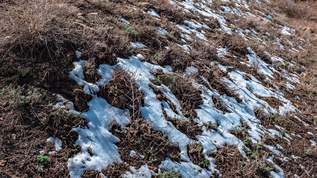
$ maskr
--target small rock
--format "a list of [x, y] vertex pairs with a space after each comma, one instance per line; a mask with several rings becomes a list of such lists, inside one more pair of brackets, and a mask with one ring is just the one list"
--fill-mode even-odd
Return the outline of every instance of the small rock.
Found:
[[161, 94], [157, 94], [156, 98], [161, 101], [162, 101], [163, 98]]
[[2, 167], [6, 165], [4, 164], [8, 161], [4, 160], [0, 160], [0, 166]]
[[158, 172], [158, 168], [157, 167], [149, 166], [148, 165], [149, 169], [150, 169], [154, 171], [154, 172]]
[[231, 54], [227, 53], [226, 54], [225, 52], [224, 57], [230, 58], [234, 58], [233, 57]]
[[303, 31], [306, 33], [311, 34], [315, 32], [309, 27], [305, 27], [304, 29], [303, 27]]
[[21, 70], [21, 74], [23, 78], [24, 77], [29, 73], [30, 73], [31, 69], [29, 68], [24, 68]]

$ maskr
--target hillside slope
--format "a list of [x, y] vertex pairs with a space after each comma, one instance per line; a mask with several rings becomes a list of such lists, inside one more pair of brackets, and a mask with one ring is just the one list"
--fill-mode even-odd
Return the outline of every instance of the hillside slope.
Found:
[[313, 1], [294, 3], [290, 1], [246, 0], [231, 1], [223, 0], [129, 0], [125, 1], [111, 0], [80, 0], [18, 1], [2, 0], [0, 4], [0, 54], [1, 58], [0, 69], [0, 125], [1, 129], [0, 177], [199, 177], [317, 177], [317, 147], [316, 143], [317, 107], [317, 65], [316, 6]]

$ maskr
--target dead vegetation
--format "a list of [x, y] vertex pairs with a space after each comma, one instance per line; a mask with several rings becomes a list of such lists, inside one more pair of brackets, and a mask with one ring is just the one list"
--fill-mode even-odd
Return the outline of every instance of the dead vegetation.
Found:
[[263, 158], [257, 158], [249, 160], [246, 160], [246, 158], [242, 157], [239, 151], [236, 147], [228, 145], [224, 145], [224, 147], [218, 148], [217, 152], [216, 152], [212, 155], [216, 160], [217, 167], [222, 175], [222, 176], [229, 177], [233, 176], [236, 177], [269, 177], [270, 175], [270, 171], [274, 171], [274, 169], [270, 162], [263, 160]]
[[111, 79], [103, 86], [97, 94], [100, 97], [106, 99], [107, 102], [113, 106], [122, 109], [129, 109], [129, 110], [131, 114], [130, 119], [133, 120], [142, 117], [140, 110], [140, 109], [144, 104], [144, 93], [139, 90], [137, 85], [133, 79], [126, 73], [121, 70], [115, 70], [113, 74]]
[[[1, 130], [0, 134], [2, 138], [1, 143], [1, 150], [0, 159], [2, 163], [0, 169], [4, 176], [10, 176], [27, 177], [36, 175], [41, 176], [63, 176], [68, 175], [67, 159], [80, 151], [80, 147], [74, 145], [79, 135], [71, 128], [78, 127], [83, 127], [87, 126], [84, 119], [66, 112], [57, 110], [56, 112], [52, 110], [52, 103], [55, 103], [55, 97], [49, 92], [44, 92], [43, 89], [21, 86], [8, 85], [1, 90], [0, 125]], [[53, 156], [47, 153], [56, 149], [46, 139], [51, 136], [62, 139], [63, 149]], [[43, 149], [42, 153], [38, 152]]]
[[[180, 161], [180, 152], [179, 148], [174, 145], [167, 139], [167, 135], [153, 129], [153, 125], [149, 122], [142, 118], [139, 118], [133, 123], [124, 128], [127, 130], [127, 133], [116, 127], [112, 127], [111, 132], [121, 140], [121, 141], [117, 143], [122, 160], [129, 164], [126, 169], [119, 169], [123, 174], [127, 171], [129, 166], [133, 166], [138, 168], [146, 163], [154, 172], [158, 172], [158, 165], [167, 157], [175, 161]], [[130, 156], [131, 150], [135, 151], [135, 156]]]
[[[259, 45], [256, 40], [245, 41], [240, 35], [227, 35], [216, 30], [221, 27], [215, 18], [200, 19], [193, 13], [186, 13], [166, 0], [151, 1], [131, 0], [120, 2], [115, 0], [79, 1], [52, 0], [43, 2], [38, 0], [20, 1], [5, 0], [0, 2], [0, 85], [2, 89], [0, 97], [0, 133], [1, 137], [0, 176], [35, 177], [68, 177], [67, 159], [80, 151], [80, 147], [75, 145], [78, 135], [72, 128], [87, 126], [85, 119], [60, 111], [54, 111], [50, 109], [56, 100], [52, 93], [60, 93], [66, 98], [74, 102], [74, 106], [77, 111], [84, 112], [89, 109], [87, 103], [92, 97], [84, 93], [81, 87], [68, 77], [68, 73], [73, 67], [72, 62], [78, 60], [75, 54], [75, 49], [83, 52], [81, 59], [89, 60], [89, 65], [84, 68], [85, 81], [94, 82], [99, 81], [100, 77], [96, 70], [100, 64], [116, 65], [118, 57], [126, 57], [140, 53], [144, 55], [146, 61], [163, 66], [171, 65], [174, 71], [182, 74], [187, 66], [195, 66], [199, 73], [190, 77], [207, 86], [206, 82], [199, 79], [198, 74], [206, 78], [210, 89], [217, 90], [219, 94], [234, 97], [238, 102], [242, 102], [236, 94], [228, 88], [221, 78], [228, 75], [219, 69], [215, 64], [229, 65], [235, 68], [227, 70], [243, 70], [260, 80], [264, 77], [257, 72], [257, 66], [252, 70], [238, 64], [248, 53], [247, 47], [251, 47], [261, 59], [268, 63], [272, 63], [268, 54], [282, 57], [288, 62], [293, 61], [306, 67], [276, 64], [276, 66], [299, 73], [305, 72], [295, 90], [290, 92], [282, 91], [302, 112], [299, 117], [311, 126], [307, 127], [293, 117], [280, 117], [276, 115], [265, 116], [259, 111], [255, 113], [265, 127], [275, 129], [276, 124], [284, 128], [285, 134], [299, 134], [305, 139], [294, 137], [290, 147], [283, 137], [265, 138], [264, 143], [270, 145], [281, 144], [285, 149], [281, 152], [290, 158], [292, 154], [300, 155], [301, 160], [290, 160], [286, 163], [275, 159], [287, 177], [296, 174], [302, 177], [316, 175], [316, 148], [311, 146], [310, 140], [317, 140], [306, 132], [311, 131], [315, 136], [317, 123], [316, 90], [316, 48], [310, 45], [317, 45], [316, 6], [311, 2], [271, 1], [271, 6], [288, 16], [269, 19], [270, 21], [249, 17], [238, 22], [235, 15], [226, 17], [228, 22], [234, 24], [229, 28], [253, 29], [261, 34], [270, 33], [264, 42], [276, 41], [276, 24], [286, 24], [297, 28], [297, 34], [310, 39], [311, 44], [292, 37], [287, 38], [294, 44], [302, 46], [309, 50], [298, 53], [285, 52], [292, 47], [285, 41], [280, 41], [287, 49], [282, 51], [277, 45], [270, 44], [267, 46]], [[111, 79], [97, 94], [106, 99], [111, 105], [123, 109], [129, 109], [133, 123], [127, 126], [125, 132], [114, 125], [110, 131], [121, 140], [118, 145], [122, 160], [126, 163], [112, 165], [102, 171], [107, 177], [117, 177], [129, 170], [129, 165], [138, 168], [146, 163], [154, 172], [158, 172], [158, 164], [167, 157], [176, 162], [180, 161], [180, 150], [168, 141], [165, 134], [152, 129], [153, 125], [143, 119], [139, 109], [142, 105], [144, 96], [130, 76], [117, 69]], [[212, 155], [216, 160], [217, 168], [223, 176], [251, 177], [268, 176], [273, 169], [271, 164], [262, 159], [270, 154], [260, 144], [252, 144], [248, 138], [247, 127], [243, 124], [242, 128], [233, 132], [250, 149], [247, 153], [250, 160], [244, 159], [235, 147], [225, 145]], [[201, 128], [193, 119], [198, 116], [195, 111], [202, 103], [201, 92], [192, 86], [192, 82], [182, 75], [172, 75], [158, 74], [156, 84], [168, 86], [180, 102], [183, 114], [189, 121], [175, 119], [166, 117], [176, 128], [192, 139], [197, 140], [195, 136], [202, 134]], [[217, 57], [216, 49], [195, 38], [190, 44], [193, 48], [186, 53], [178, 44], [183, 44], [181, 35], [173, 23], [184, 24], [184, 20], [195, 20], [207, 24], [211, 29], [205, 32], [210, 44], [223, 47], [227, 46], [230, 52], [222, 58]], [[195, 164], [207, 169], [210, 163], [202, 154], [202, 144], [188, 145], [188, 155]], [[62, 139], [63, 149], [54, 155], [47, 154], [54, 149], [51, 143], [45, 141], [50, 136]], [[224, 10], [223, 5], [235, 7], [234, 2], [215, 1], [212, 5], [215, 9]], [[229, 112], [219, 98], [213, 95], [214, 106], [224, 112]], [[150, 18], [145, 14], [151, 7], [162, 17], [160, 21]], [[139, 41], [146, 45], [146, 49], [134, 49], [129, 45], [130, 41]], [[282, 103], [273, 98], [266, 98], [267, 102], [276, 109]], [[264, 11], [267, 16], [271, 10], [252, 3], [251, 8]], [[154, 32], [158, 27], [165, 28], [169, 32], [166, 36]], [[86, 171], [82, 177], [100, 176], [97, 171]], [[129, 155], [131, 150], [137, 151], [135, 158]], [[121, 23], [121, 18], [128, 20], [130, 24]], [[301, 168], [299, 164], [304, 165], [306, 169]], [[175, 107], [169, 103], [175, 112]], [[38, 153], [44, 148], [44, 153]], [[47, 159], [42, 161], [39, 157]], [[167, 101], [162, 95], [162, 100]], [[279, 82], [281, 78], [276, 77]]]
[[[181, 76], [177, 75], [168, 75], [161, 72], [155, 73], [156, 81], [152, 81], [157, 85], [163, 84], [168, 87], [175, 96], [176, 96], [180, 103], [182, 115], [188, 119], [183, 119], [171, 118], [167, 116], [165, 110], [163, 110], [164, 115], [167, 120], [173, 123], [173, 124], [178, 130], [186, 135], [193, 140], [197, 140], [196, 135], [202, 135], [202, 126], [199, 126], [194, 120], [197, 116], [195, 109], [199, 108], [199, 105], [203, 104], [201, 96], [200, 97], [201, 92], [193, 86], [191, 81]], [[169, 104], [173, 111], [177, 114], [179, 114], [172, 102], [166, 99], [165, 95], [155, 88], [154, 90], [158, 96], [159, 95], [161, 97], [157, 99], [163, 100]]]
[[210, 164], [210, 161], [204, 157], [203, 153], [202, 155], [203, 149], [201, 143], [194, 143], [187, 146], [188, 154], [188, 155], [190, 159], [194, 164], [198, 165], [203, 168], [208, 168]]

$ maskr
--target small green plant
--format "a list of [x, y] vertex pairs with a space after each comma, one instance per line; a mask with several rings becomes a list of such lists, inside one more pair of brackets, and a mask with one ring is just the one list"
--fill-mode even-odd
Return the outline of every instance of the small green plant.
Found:
[[[209, 122], [205, 124], [206, 128], [208, 129], [212, 129], [217, 130], [218, 128], [217, 124], [215, 123]], [[234, 131], [236, 131], [235, 129]]]
[[156, 82], [160, 84], [163, 82], [161, 81], [159, 76], [158, 76], [156, 77], [155, 78]]
[[159, 54], [155, 57], [158, 59], [162, 59], [163, 58], [162, 54]]
[[234, 30], [238, 28], [234, 25], [232, 23], [229, 27]]
[[243, 123], [243, 126], [242, 131], [245, 133], [249, 132], [248, 131], [246, 123]]
[[47, 164], [50, 160], [51, 159], [47, 156], [45, 156], [41, 154], [42, 155], [38, 155], [37, 158], [37, 160], [41, 162], [42, 163]]
[[176, 152], [178, 153], [172, 153], [168, 156], [173, 159], [178, 158], [179, 158], [180, 154], [180, 152]]
[[253, 144], [253, 145], [257, 150], [262, 148], [263, 147], [262, 144], [256, 143], [257, 144]]
[[286, 129], [285, 128], [281, 130], [280, 133], [281, 136], [285, 136], [286, 134]]
[[[190, 110], [185, 110], [184, 112], [183, 110], [183, 115], [191, 120], [192, 119], [194, 119], [194, 115], [192, 111]], [[183, 102], [185, 103], [184, 100]]]
[[69, 148], [67, 149], [70, 154], [76, 153], [78, 150], [77, 148]]
[[79, 50], [82, 54], [82, 55], [87, 53], [87, 50], [86, 50], [82, 48], [78, 48], [78, 52]]
[[198, 163], [198, 165], [204, 167], [208, 167], [210, 165], [210, 161], [207, 159], [205, 159], [205, 160]]
[[175, 83], [176, 81], [176, 76], [177, 75], [173, 76], [172, 83]]
[[273, 114], [269, 117], [275, 120], [274, 121], [278, 122], [282, 120], [281, 119], [280, 116]]
[[200, 153], [201, 152], [203, 148], [201, 143], [192, 143], [194, 144], [190, 144], [189, 147], [189, 152], [191, 153], [196, 152]]
[[5, 87], [4, 87], [1, 93], [3, 94], [7, 92], [4, 91], [8, 91], [7, 97], [8, 97], [9, 104], [16, 105], [28, 103], [29, 104], [33, 104], [37, 102], [42, 96], [43, 95], [39, 93], [37, 89], [28, 90], [25, 94], [24, 90], [25, 92], [25, 86], [17, 86], [16, 88], [12, 88], [12, 86], [10, 85]]
[[174, 169], [176, 168], [174, 167], [170, 170], [164, 170], [166, 169], [161, 170], [161, 172], [157, 175], [161, 178], [178, 178], [182, 176], [179, 174], [179, 170], [175, 171]]
[[125, 29], [124, 28], [124, 32], [127, 33], [132, 33], [137, 35], [138, 34], [140, 33], [138, 31], [133, 29], [129, 26]]
[[37, 171], [41, 173], [42, 172], [44, 172], [44, 168], [43, 170], [44, 166], [42, 165], [38, 166], [36, 166]]
[[311, 150], [309, 149], [305, 149], [305, 155], [309, 156], [310, 154], [311, 156]]
[[149, 164], [150, 164], [156, 161], [158, 161], [158, 159], [154, 158], [155, 159], [151, 159], [151, 160], [146, 163]]
[[251, 156], [251, 158], [256, 158], [257, 156], [257, 152], [253, 152]]
[[143, 139], [142, 135], [140, 136], [139, 136], [137, 140], [136, 140], [134, 144], [140, 144], [141, 143]]
[[242, 141], [244, 145], [247, 145], [249, 143], [249, 139], [250, 138], [246, 137], [245, 138], [244, 137]]

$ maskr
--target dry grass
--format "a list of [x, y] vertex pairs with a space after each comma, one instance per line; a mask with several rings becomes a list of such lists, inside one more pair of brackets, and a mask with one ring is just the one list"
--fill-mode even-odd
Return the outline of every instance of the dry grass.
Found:
[[[119, 152], [121, 156], [121, 159], [128, 163], [127, 168], [131, 165], [138, 168], [146, 163], [150, 168], [156, 172], [158, 171], [158, 165], [167, 157], [175, 161], [180, 161], [180, 151], [178, 147], [173, 144], [167, 139], [167, 135], [162, 133], [161, 131], [154, 130], [152, 124], [143, 118], [138, 118], [140, 119], [136, 119], [134, 124], [131, 124], [125, 127], [126, 131], [121, 131], [119, 126], [114, 125], [111, 130], [112, 133], [122, 141], [117, 143]], [[132, 150], [136, 151], [136, 156], [131, 158], [130, 153], [131, 149]], [[119, 169], [122, 174], [129, 169]], [[144, 155], [144, 158], [141, 158], [141, 155]], [[107, 174], [112, 176], [114, 174]]]
[[292, 18], [309, 19], [316, 18], [317, 13], [313, 6], [311, 6], [311, 2], [314, 2], [312, 1], [301, 1], [297, 2], [286, 0], [281, 0], [277, 1], [272, 1], [272, 3], [278, 7], [284, 13], [289, 17]]
[[107, 100], [112, 106], [122, 109], [129, 109], [131, 114], [131, 120], [134, 120], [141, 117], [140, 109], [144, 104], [144, 93], [139, 90], [137, 85], [130, 75], [120, 70], [116, 70], [112, 75], [112, 79], [103, 86], [97, 94], [98, 96], [103, 98]]
[[33, 56], [37, 54], [44, 55], [51, 60], [62, 51], [73, 44], [70, 39], [75, 39], [79, 37], [77, 34], [70, 30], [69, 30], [72, 24], [65, 21], [65, 16], [66, 18], [76, 15], [77, 10], [74, 6], [69, 7], [64, 1], [54, 0], [46, 2], [35, 0], [30, 1], [15, 1], [12, 6], [5, 6], [6, 8], [0, 16], [0, 23], [1, 39], [0, 43], [1, 51], [5, 50], [7, 52], [18, 50], [23, 54], [28, 54], [28, 56]]
[[249, 53], [247, 49], [248, 45], [246, 41], [241, 36], [236, 34], [230, 35], [227, 34], [223, 32], [221, 34], [217, 35], [216, 34], [214, 39], [212, 39], [211, 44], [216, 43], [216, 46], [220, 46], [224, 47], [224, 46], [228, 47], [229, 52], [230, 52], [235, 55], [244, 56]]
[[314, 1], [301, 1], [294, 3], [293, 1], [283, 0], [279, 0], [281, 1], [274, 0], [276, 1], [271, 1], [271, 7], [280, 12], [286, 15], [286, 17], [280, 16], [280, 17], [276, 19], [292, 26], [299, 31], [304, 31], [304, 34], [309, 36], [307, 37], [311, 37], [311, 32], [316, 32], [317, 30], [317, 10], [316, 12], [317, 3]]
[[268, 162], [259, 157], [257, 157], [254, 159], [246, 160], [246, 158], [242, 157], [240, 153], [236, 147], [228, 145], [223, 146], [225, 147], [218, 148], [217, 152], [212, 155], [216, 159], [217, 169], [219, 170], [223, 177], [269, 177], [270, 175], [270, 171], [274, 170], [273, 166]]

